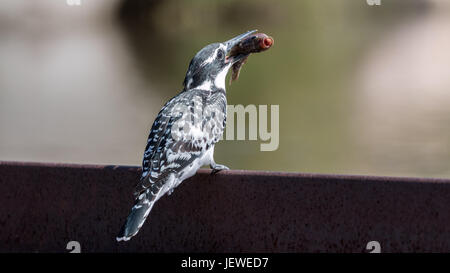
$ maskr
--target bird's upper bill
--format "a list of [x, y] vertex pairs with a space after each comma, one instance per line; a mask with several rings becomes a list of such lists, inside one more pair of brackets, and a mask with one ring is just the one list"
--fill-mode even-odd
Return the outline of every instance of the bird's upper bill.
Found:
[[225, 42], [226, 48], [227, 53], [226, 62], [230, 62], [234, 63], [241, 60], [246, 58], [249, 54], [261, 52], [266, 50], [270, 48], [273, 44], [273, 40], [274, 39], [263, 33], [254, 33], [258, 30], [252, 30], [237, 36]]

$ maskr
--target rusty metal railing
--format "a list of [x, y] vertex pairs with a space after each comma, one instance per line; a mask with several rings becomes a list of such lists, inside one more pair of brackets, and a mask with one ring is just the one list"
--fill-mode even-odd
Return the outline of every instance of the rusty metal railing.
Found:
[[372, 245], [382, 252], [431, 252], [450, 251], [450, 180], [290, 173], [247, 171], [225, 171], [212, 176], [208, 170], [201, 170], [197, 175], [181, 184], [172, 195], [161, 198], [156, 204], [140, 233], [129, 242], [116, 243], [115, 238], [133, 203], [132, 189], [139, 177], [139, 167], [5, 162], [0, 162], [0, 252], [69, 252], [66, 245], [72, 241], [79, 243], [82, 252], [368, 252]]

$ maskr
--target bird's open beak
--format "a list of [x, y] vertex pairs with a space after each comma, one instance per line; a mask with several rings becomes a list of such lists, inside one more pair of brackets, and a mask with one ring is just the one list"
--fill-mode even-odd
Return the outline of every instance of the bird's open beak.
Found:
[[248, 55], [241, 54], [234, 56], [229, 56], [230, 52], [232, 51], [233, 47], [246, 38], [257, 31], [258, 30], [252, 30], [237, 36], [223, 43], [226, 45], [227, 57], [226, 62], [229, 63], [234, 63], [246, 57]]

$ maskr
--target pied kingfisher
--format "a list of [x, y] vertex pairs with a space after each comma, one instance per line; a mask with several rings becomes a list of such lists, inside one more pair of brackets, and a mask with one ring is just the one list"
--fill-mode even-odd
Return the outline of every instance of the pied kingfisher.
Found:
[[233, 47], [257, 30], [253, 30], [240, 35], [225, 42], [210, 44], [200, 50], [190, 62], [183, 84], [184, 88], [181, 92], [166, 103], [157, 116], [152, 126], [148, 139], [143, 158], [141, 179], [135, 189], [135, 204], [132, 209], [117, 237], [117, 241], [126, 241], [138, 233], [156, 201], [167, 193], [169, 194], [184, 180], [194, 175], [201, 166], [209, 164], [214, 173], [229, 168], [216, 163], [213, 157], [215, 144], [221, 139], [226, 123], [226, 110], [227, 104], [225, 86], [225, 79], [229, 68], [249, 55], [239, 54], [235, 56], [228, 56]]

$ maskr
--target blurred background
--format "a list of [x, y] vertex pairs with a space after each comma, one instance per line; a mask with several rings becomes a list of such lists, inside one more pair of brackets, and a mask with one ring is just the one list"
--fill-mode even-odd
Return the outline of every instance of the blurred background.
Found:
[[251, 56], [241, 72], [240, 79], [227, 87], [228, 104], [280, 105], [280, 142], [278, 150], [271, 152], [260, 152], [260, 141], [223, 141], [216, 145], [216, 161], [233, 169], [243, 169], [327, 173], [434, 177], [450, 177], [450, 0], [382, 0], [380, 6], [369, 6], [365, 0], [297, 0], [287, 1], [251, 0], [196, 0], [192, 1], [158, 0], [80, 0], [79, 5], [76, 0], [3, 0], [0, 6], [0, 160], [140, 165], [149, 129], [156, 115], [164, 103], [179, 92], [189, 62], [196, 52], [209, 43], [225, 40], [251, 29], [257, 29], [274, 37], [275, 43], [272, 49], [262, 54]]

